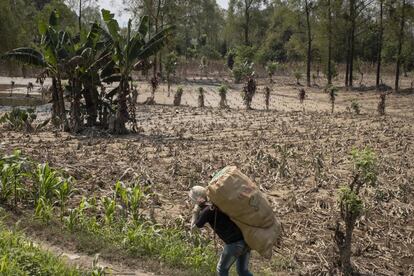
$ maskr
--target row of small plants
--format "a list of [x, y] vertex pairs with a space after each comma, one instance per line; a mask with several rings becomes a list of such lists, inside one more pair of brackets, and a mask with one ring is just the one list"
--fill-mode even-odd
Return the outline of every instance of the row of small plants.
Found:
[[129, 256], [147, 256], [165, 263], [170, 266], [186, 269], [201, 273], [208, 273], [214, 271], [216, 257], [211, 243], [197, 233], [189, 233], [184, 226], [184, 222], [179, 220], [175, 223], [167, 226], [158, 224], [149, 218], [152, 214], [146, 211], [152, 208], [149, 200], [152, 196], [150, 189], [135, 183], [116, 182], [109, 195], [98, 197], [82, 197], [78, 204], [74, 204], [75, 196], [79, 192], [73, 187], [74, 179], [57, 170], [52, 168], [46, 163], [38, 164], [29, 160], [21, 154], [20, 150], [15, 150], [13, 154], [4, 156], [0, 159], [0, 203], [4, 206], [15, 210], [21, 208], [32, 208], [34, 218], [47, 226], [53, 222], [59, 224], [67, 231], [75, 234], [83, 239], [92, 239], [101, 241], [110, 247], [119, 248]]

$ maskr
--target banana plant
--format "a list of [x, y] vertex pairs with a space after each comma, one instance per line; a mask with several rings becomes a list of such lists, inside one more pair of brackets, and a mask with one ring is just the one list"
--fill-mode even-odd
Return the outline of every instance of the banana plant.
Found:
[[[87, 126], [92, 126], [97, 125], [98, 111], [103, 108], [102, 99], [99, 94], [97, 87], [101, 85], [99, 71], [111, 58], [106, 45], [107, 40], [102, 35], [102, 29], [99, 24], [93, 23], [85, 41], [80, 41], [75, 44], [75, 52], [73, 57], [70, 61], [67, 68], [69, 80], [69, 85], [67, 88], [71, 95], [71, 128], [74, 133], [82, 128], [84, 121], [80, 110], [86, 110], [85, 118], [86, 116]], [[85, 108], [81, 108], [81, 101], [82, 95], [85, 101]], [[102, 121], [100, 124], [105, 125]]]
[[141, 19], [136, 32], [132, 32], [131, 19], [128, 23], [126, 35], [123, 35], [116, 19], [114, 19], [114, 14], [107, 10], [102, 9], [102, 16], [106, 26], [104, 35], [108, 40], [108, 45], [112, 52], [111, 60], [102, 68], [101, 75], [102, 81], [109, 83], [118, 82], [117, 93], [117, 109], [114, 124], [110, 127], [112, 132], [120, 134], [128, 132], [125, 125], [129, 119], [127, 103], [127, 96], [131, 90], [128, 83], [131, 78], [132, 71], [151, 56], [157, 53], [162, 47], [166, 41], [168, 34], [172, 31], [173, 26], [167, 27], [148, 39], [148, 17], [144, 15]]
[[62, 85], [62, 78], [64, 75], [64, 69], [66, 64], [70, 57], [69, 52], [70, 49], [73, 45], [71, 36], [66, 31], [57, 31], [59, 15], [56, 10], [50, 14], [48, 25], [43, 22], [39, 22], [39, 30], [42, 36], [42, 37], [39, 49], [24, 47], [15, 49], [8, 52], [1, 56], [1, 59], [12, 59], [25, 64], [44, 68], [46, 72], [52, 79], [52, 92], [53, 110], [52, 117], [55, 118], [59, 117], [61, 123], [66, 124], [66, 112], [64, 102], [64, 95]]

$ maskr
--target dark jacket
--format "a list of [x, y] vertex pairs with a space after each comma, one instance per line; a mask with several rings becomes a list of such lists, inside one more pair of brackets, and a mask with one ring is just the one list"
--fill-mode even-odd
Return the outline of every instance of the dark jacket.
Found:
[[202, 228], [208, 222], [218, 236], [227, 244], [233, 243], [244, 239], [242, 233], [240, 229], [226, 214], [221, 211], [214, 205], [204, 204], [206, 205], [201, 206], [202, 209], [195, 224], [198, 228]]

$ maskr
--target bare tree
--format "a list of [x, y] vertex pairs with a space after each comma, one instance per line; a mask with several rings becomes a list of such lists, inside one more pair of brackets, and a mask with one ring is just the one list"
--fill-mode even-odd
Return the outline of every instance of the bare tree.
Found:
[[328, 85], [331, 85], [332, 83], [332, 15], [331, 0], [328, 0], [328, 71], [327, 79], [328, 81]]
[[400, 69], [402, 57], [402, 48], [404, 41], [404, 36], [405, 16], [405, 12], [406, 0], [402, 0], [401, 9], [401, 14], [400, 27], [398, 39], [397, 59], [396, 64], [395, 84], [395, 89], [396, 93], [399, 89], [399, 85]]
[[312, 5], [312, 4], [309, 0], [305, 0], [305, 11], [306, 15], [307, 35], [307, 66], [306, 70], [307, 82], [307, 86], [310, 87], [311, 85], [311, 70], [312, 50], [312, 38], [311, 29], [310, 16]]
[[377, 62], [376, 81], [376, 85], [378, 91], [380, 84], [381, 66], [382, 56], [383, 36], [384, 27], [383, 26], [383, 8], [384, 0], [379, 0], [380, 7], [379, 24], [378, 44], [378, 47], [377, 52], [378, 50], [377, 58]]

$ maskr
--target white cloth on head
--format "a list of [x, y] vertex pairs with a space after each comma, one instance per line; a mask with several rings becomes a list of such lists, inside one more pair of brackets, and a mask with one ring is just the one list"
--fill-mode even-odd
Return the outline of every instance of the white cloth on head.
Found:
[[200, 199], [208, 200], [207, 199], [207, 191], [205, 187], [199, 186], [195, 186], [193, 187], [192, 187], [189, 193], [190, 200], [191, 199], [194, 203], [198, 203]]

